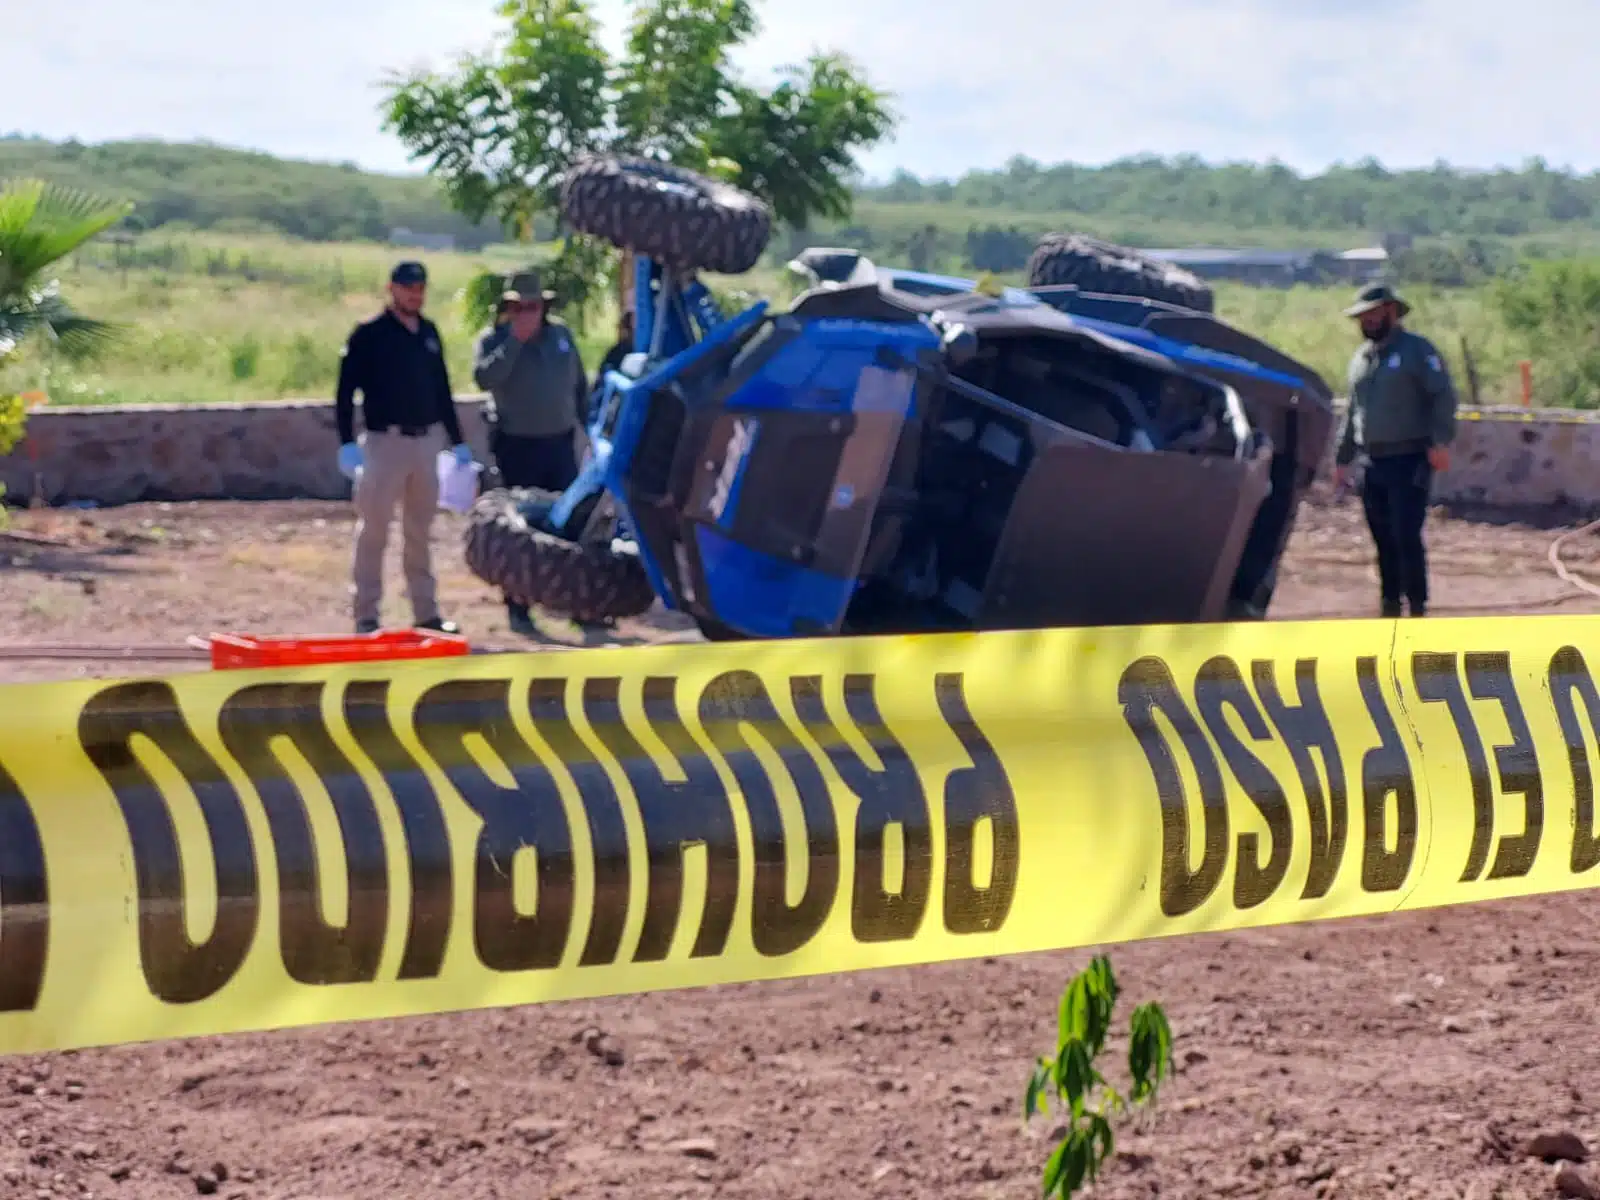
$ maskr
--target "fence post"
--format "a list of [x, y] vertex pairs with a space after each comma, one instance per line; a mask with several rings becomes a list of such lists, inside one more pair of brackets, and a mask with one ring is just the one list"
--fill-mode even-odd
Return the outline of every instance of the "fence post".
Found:
[[1520, 360], [1519, 366], [1521, 378], [1522, 400], [1522, 407], [1527, 408], [1531, 407], [1532, 389], [1531, 360]]
[[1466, 337], [1463, 333], [1460, 337], [1461, 351], [1464, 365], [1470, 402], [1473, 407], [1478, 407], [1481, 403], [1481, 392], [1479, 375]]
[[[39, 444], [36, 437], [25, 434], [26, 446], [32, 472], [32, 489], [28, 505], [29, 509], [36, 510], [48, 507], [44, 494], [40, 464]], [[36, 391], [22, 394], [25, 410], [30, 413], [48, 401], [49, 397], [47, 391]]]

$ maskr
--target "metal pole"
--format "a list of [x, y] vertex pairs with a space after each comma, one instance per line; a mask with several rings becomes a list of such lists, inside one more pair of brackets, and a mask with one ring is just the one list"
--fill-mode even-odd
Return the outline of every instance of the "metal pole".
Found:
[[665, 339], [667, 317], [675, 314], [674, 304], [676, 300], [677, 282], [675, 273], [671, 267], [663, 267], [659, 276], [659, 287], [654, 308], [654, 324], [649, 355], [652, 362], [659, 360]]

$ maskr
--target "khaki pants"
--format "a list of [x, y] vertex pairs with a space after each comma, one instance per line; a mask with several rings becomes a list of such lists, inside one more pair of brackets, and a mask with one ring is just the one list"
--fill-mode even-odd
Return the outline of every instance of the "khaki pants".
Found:
[[352, 595], [355, 620], [381, 620], [382, 574], [390, 527], [396, 506], [400, 506], [403, 544], [402, 565], [414, 619], [418, 624], [438, 618], [435, 582], [431, 570], [429, 538], [439, 498], [436, 465], [439, 442], [436, 436], [406, 437], [393, 430], [363, 434], [364, 464], [353, 494], [356, 513]]

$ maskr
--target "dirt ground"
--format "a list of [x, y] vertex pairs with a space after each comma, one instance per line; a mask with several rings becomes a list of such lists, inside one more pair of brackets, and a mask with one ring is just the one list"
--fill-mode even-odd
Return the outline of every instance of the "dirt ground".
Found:
[[[784, 1200], [856, 1197], [1035, 1197], [1050, 1122], [1022, 1129], [1019, 1100], [1031, 1057], [1051, 1044], [1058, 990], [1089, 955], [1073, 953], [187, 1043], [0, 1060], [0, 1197], [177, 1197], [211, 1194], [248, 1200], [419, 1200], [429, 1198], [757, 1197]], [[1180, 1068], [1152, 1125], [1122, 1135], [1117, 1161], [1092, 1194], [1104, 1197], [1555, 1197], [1558, 1168], [1525, 1152], [1531, 1135], [1572, 1132], [1600, 1154], [1600, 1043], [1594, 1019], [1600, 964], [1591, 896], [1582, 895], [1116, 948], [1127, 1004], [1158, 997], [1169, 1007]], [[157, 661], [151, 649], [215, 631], [343, 633], [349, 512], [343, 504], [145, 505], [100, 512], [20, 513], [17, 528], [67, 545], [0, 539], [0, 681], [200, 669], [204, 662]], [[1438, 612], [1600, 611], [1600, 601], [1558, 580], [1546, 556], [1558, 528], [1464, 520], [1436, 513], [1430, 528]], [[1275, 617], [1371, 615], [1376, 582], [1357, 507], [1308, 506], [1286, 562]], [[495, 597], [460, 566], [460, 522], [441, 517], [437, 558], [447, 610], [483, 646], [515, 646]], [[1565, 549], [1567, 565], [1600, 579], [1600, 540], [1584, 537]], [[103, 647], [97, 659], [24, 660], [17, 655], [73, 642]], [[624, 639], [696, 638], [664, 618], [624, 627]], [[106, 661], [104, 648], [135, 647], [147, 657]], [[621, 1056], [591, 1053], [596, 1029]], [[386, 613], [404, 622], [403, 596], [393, 594]], [[1600, 1164], [1576, 1168], [1600, 1186]], [[581, 640], [552, 624], [552, 639]]]

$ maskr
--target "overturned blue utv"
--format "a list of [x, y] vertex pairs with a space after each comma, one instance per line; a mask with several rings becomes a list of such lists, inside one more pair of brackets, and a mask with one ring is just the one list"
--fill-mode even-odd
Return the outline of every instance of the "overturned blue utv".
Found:
[[[716, 307], [697, 273], [742, 274], [757, 263], [771, 233], [766, 207], [742, 191], [679, 169], [641, 160], [595, 158], [569, 173], [562, 197], [567, 221], [634, 254], [635, 352], [598, 382], [582, 475], [564, 494], [495, 490], [479, 498], [466, 543], [470, 568], [512, 598], [591, 623], [641, 614], [656, 602], [690, 615], [707, 638], [734, 639], [1205, 621], [1265, 616], [1295, 514], [1333, 433], [1332, 393], [1312, 369], [1196, 308], [1158, 297], [1150, 265], [1121, 247], [1095, 265], [1095, 292], [1071, 283], [992, 289], [969, 280], [880, 267], [852, 250], [811, 249], [790, 264], [810, 285], [784, 312], [761, 303], [730, 317]], [[1030, 278], [1061, 274], [1061, 264], [1030, 265]]]

